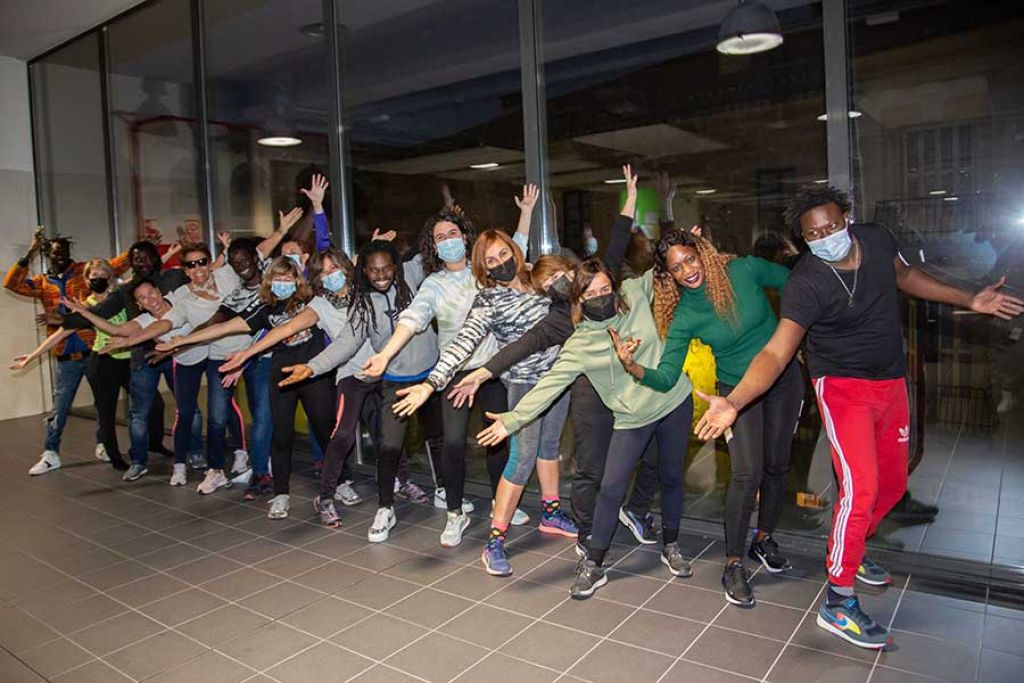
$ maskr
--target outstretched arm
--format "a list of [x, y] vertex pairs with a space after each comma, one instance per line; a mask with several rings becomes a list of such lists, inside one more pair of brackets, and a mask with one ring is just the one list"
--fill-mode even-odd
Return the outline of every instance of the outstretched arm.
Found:
[[81, 302], [64, 297], [61, 301], [66, 308], [80, 315], [95, 328], [115, 337], [126, 337], [138, 332], [142, 328], [134, 319], [120, 324], [112, 323], [94, 312]]
[[248, 333], [250, 329], [243, 318], [237, 316], [226, 321], [212, 325], [183, 336], [176, 336], [168, 341], [157, 344], [155, 348], [158, 352], [168, 352], [184, 346], [209, 342], [230, 335]]
[[319, 321], [319, 317], [313, 309], [307, 306], [297, 315], [285, 323], [271, 329], [256, 342], [246, 348], [231, 355], [225, 363], [220, 366], [221, 372], [230, 372], [241, 368], [246, 361], [267, 351], [291, 336], [311, 327]]
[[28, 354], [16, 356], [13, 360], [10, 369], [16, 371], [20, 371], [36, 359], [44, 355], [51, 349], [60, 344], [63, 340], [72, 335], [76, 331], [69, 329], [59, 328], [34, 350]]
[[898, 256], [895, 261], [898, 286], [900, 290], [911, 296], [930, 301], [949, 304], [1007, 320], [1024, 312], [1024, 300], [997, 291], [1005, 285], [1005, 277], [975, 293], [972, 293], [942, 282], [919, 268], [905, 264]]
[[104, 354], [143, 343], [163, 335], [170, 331], [173, 327], [171, 322], [167, 320], [162, 319], [155, 321], [145, 328], [129, 336], [112, 338], [111, 341], [99, 352]]

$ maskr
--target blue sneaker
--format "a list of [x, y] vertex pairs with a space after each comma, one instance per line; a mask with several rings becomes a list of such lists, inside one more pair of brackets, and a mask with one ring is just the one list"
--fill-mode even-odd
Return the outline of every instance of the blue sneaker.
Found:
[[654, 517], [649, 513], [643, 516], [637, 514], [624, 508], [620, 508], [618, 518], [620, 522], [630, 531], [639, 543], [644, 544], [653, 544], [657, 543], [657, 533], [654, 527]]
[[819, 609], [816, 622], [820, 627], [859, 647], [870, 649], [882, 649], [892, 642], [888, 629], [878, 624], [868, 615], [861, 610], [858, 597], [852, 596], [830, 606], [827, 595]]
[[578, 535], [578, 530], [574, 522], [563, 511], [559, 509], [552, 515], [543, 514], [539, 526], [539, 532], [544, 533], [558, 535], [576, 539]]
[[503, 542], [499, 540], [491, 540], [486, 544], [481, 557], [485, 570], [490, 575], [503, 577], [512, 575], [512, 568], [507, 558]]
[[863, 583], [874, 586], [883, 586], [890, 585], [893, 579], [890, 573], [880, 565], [866, 558], [864, 558], [858, 568], [856, 578]]

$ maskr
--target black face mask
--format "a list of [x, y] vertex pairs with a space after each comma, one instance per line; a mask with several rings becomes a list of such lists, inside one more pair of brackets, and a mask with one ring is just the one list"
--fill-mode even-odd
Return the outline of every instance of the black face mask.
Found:
[[569, 301], [572, 281], [564, 272], [548, 287], [546, 293], [554, 302], [565, 302]]
[[582, 309], [585, 317], [596, 322], [603, 322], [615, 316], [617, 312], [617, 298], [614, 293], [610, 293], [582, 301]]
[[103, 293], [108, 289], [109, 281], [107, 278], [90, 278], [88, 281], [88, 286], [91, 291], [95, 293]]
[[494, 268], [489, 269], [488, 273], [496, 281], [505, 283], [510, 282], [517, 276], [518, 269], [515, 257], [511, 257]]

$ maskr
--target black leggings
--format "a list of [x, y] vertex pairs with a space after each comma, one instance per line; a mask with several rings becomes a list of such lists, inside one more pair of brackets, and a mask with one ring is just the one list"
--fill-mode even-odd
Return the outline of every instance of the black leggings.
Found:
[[333, 432], [325, 449], [320, 484], [320, 499], [330, 499], [346, 470], [348, 460], [355, 448], [355, 444], [359, 437], [359, 420], [365, 404], [375, 401], [379, 403], [380, 384], [376, 382], [367, 383], [352, 376], [341, 379], [337, 386], [337, 406]]
[[277, 495], [289, 493], [295, 414], [300, 400], [306, 413], [310, 427], [321, 448], [327, 448], [333, 423], [334, 390], [333, 373], [327, 373], [321, 376], [282, 388], [277, 386], [282, 377], [281, 368], [295, 364], [294, 359], [279, 358], [287, 354], [275, 353], [272, 359], [269, 390], [272, 419], [271, 462], [273, 477], [273, 493]]
[[394, 500], [394, 484], [404, 446], [409, 418], [396, 415], [392, 409], [393, 404], [400, 399], [397, 395], [398, 391], [415, 385], [420, 382], [395, 382], [384, 379], [381, 383], [381, 422], [380, 439], [377, 445], [377, 468], [378, 502], [379, 507], [392, 507]]
[[[774, 531], [784, 504], [792, 441], [801, 410], [803, 395], [802, 377], [796, 362], [792, 361], [768, 391], [741, 411], [732, 428], [732, 437], [728, 442], [732, 473], [726, 496], [724, 520], [726, 540], [726, 553], [728, 557], [742, 557], [746, 544], [751, 515], [757, 495], [760, 490], [758, 529], [769, 534]], [[732, 386], [719, 383], [719, 395], [726, 395], [732, 390]]]
[[[442, 420], [441, 416], [443, 397], [442, 392], [435, 392], [417, 412], [416, 416], [419, 421], [420, 428], [428, 448], [428, 457], [434, 485], [443, 488], [443, 447], [444, 441]], [[397, 475], [399, 481], [403, 484], [411, 480], [408, 455], [404, 450], [399, 461]]]
[[600, 564], [610, 544], [616, 528], [619, 508], [623, 502], [632, 472], [653, 437], [658, 441], [658, 463], [660, 479], [663, 535], [666, 543], [676, 539], [682, 513], [683, 491], [683, 464], [687, 451], [693, 411], [692, 396], [688, 397], [666, 416], [646, 426], [623, 430], [614, 430], [608, 449], [608, 454], [594, 516], [593, 536], [588, 551], [589, 558]]
[[116, 415], [119, 395], [122, 388], [128, 395], [130, 376], [130, 359], [117, 359], [105, 354], [91, 353], [87, 362], [86, 376], [94, 396], [100, 440], [113, 464], [125, 463], [119, 447], [116, 432]]
[[[572, 480], [571, 496], [572, 510], [579, 532], [578, 537], [583, 540], [592, 530], [595, 506], [606, 463], [613, 431], [613, 413], [606, 407], [588, 379], [582, 375], [573, 382], [570, 391], [570, 415], [574, 430], [576, 465]], [[648, 512], [659, 485], [656, 450], [650, 445], [644, 453], [627, 506], [633, 512], [642, 515]]]
[[[446, 491], [447, 509], [451, 511], [460, 511], [463, 501], [466, 465], [466, 445], [470, 407], [455, 408], [449, 400], [442, 401], [442, 418], [444, 437], [442, 460], [442, 473]], [[481, 384], [474, 400], [482, 412], [502, 413], [508, 410], [507, 389], [496, 377]], [[487, 468], [492, 486], [492, 495], [496, 495], [497, 488], [509, 456], [508, 440], [504, 440], [500, 445], [487, 448]], [[464, 371], [455, 375], [452, 384], [458, 383], [469, 371]], [[484, 418], [484, 424], [488, 426], [492, 422]]]

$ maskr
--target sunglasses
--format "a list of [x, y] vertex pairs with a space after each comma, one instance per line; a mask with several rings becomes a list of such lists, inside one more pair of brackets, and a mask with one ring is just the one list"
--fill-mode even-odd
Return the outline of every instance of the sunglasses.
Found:
[[185, 269], [190, 269], [198, 267], [204, 267], [210, 264], [210, 260], [207, 256], [202, 258], [189, 261], [182, 261], [183, 265]]

